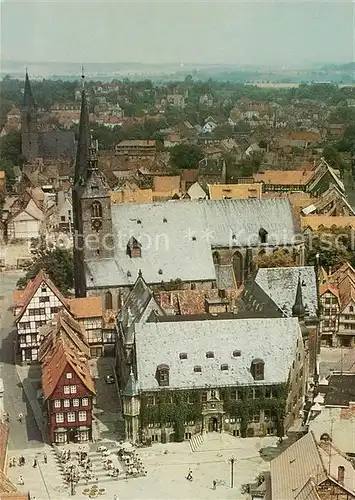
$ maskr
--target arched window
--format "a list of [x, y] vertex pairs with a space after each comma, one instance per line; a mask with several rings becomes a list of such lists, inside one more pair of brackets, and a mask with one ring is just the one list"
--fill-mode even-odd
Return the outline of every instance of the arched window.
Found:
[[96, 201], [94, 201], [91, 207], [91, 217], [94, 218], [102, 218], [102, 206], [100, 202]]
[[214, 251], [212, 255], [213, 256], [213, 260], [214, 264], [220, 265], [221, 258], [220, 257], [220, 253], [219, 255], [218, 251]]
[[237, 251], [233, 256], [232, 261], [233, 269], [235, 278], [237, 285], [238, 288], [242, 285], [244, 276], [244, 268], [243, 257], [241, 253]]
[[105, 309], [111, 309], [113, 308], [112, 303], [113, 303], [112, 299], [112, 295], [110, 291], [107, 291], [105, 294]]

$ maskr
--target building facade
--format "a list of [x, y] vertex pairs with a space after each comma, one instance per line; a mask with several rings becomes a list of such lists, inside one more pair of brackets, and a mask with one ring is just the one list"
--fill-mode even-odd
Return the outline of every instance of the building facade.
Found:
[[[174, 321], [173, 317], [160, 318], [135, 325], [135, 343], [129, 358], [121, 359], [121, 364], [125, 365], [128, 373], [126, 380], [120, 379], [127, 438], [137, 442], [153, 442], [180, 441], [205, 432], [227, 432], [240, 437], [274, 435], [283, 436], [298, 417], [303, 406], [308, 374], [307, 353], [303, 342], [298, 320], [294, 318], [272, 319], [218, 319], [199, 321]], [[275, 353], [278, 358], [272, 361], [266, 351]], [[282, 358], [281, 352], [288, 352], [287, 360]], [[238, 342], [233, 332], [238, 329]], [[162, 335], [166, 339], [163, 346], [161, 342]]]
[[82, 358], [79, 353], [68, 352], [62, 344], [58, 344], [51, 353], [44, 361], [42, 367], [42, 386], [45, 403], [45, 412], [51, 443], [62, 444], [70, 442], [86, 442], [92, 439], [92, 420], [93, 398], [95, 394], [95, 390], [86, 359]]
[[38, 358], [38, 351], [40, 344], [40, 340], [39, 329], [54, 317], [60, 309], [69, 307], [64, 297], [44, 272], [41, 270], [34, 280], [30, 281], [24, 290], [15, 291], [13, 295], [15, 322], [17, 329], [17, 336], [16, 349], [20, 355], [21, 363], [27, 363], [36, 362]]

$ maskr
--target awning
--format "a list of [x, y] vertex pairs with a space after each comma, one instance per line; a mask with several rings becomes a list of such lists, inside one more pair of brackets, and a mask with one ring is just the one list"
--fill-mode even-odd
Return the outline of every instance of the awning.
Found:
[[58, 432], [60, 433], [67, 432], [67, 429], [65, 428], [58, 428], [53, 430], [55, 431], [53, 432]]
[[78, 429], [80, 431], [85, 431], [90, 430], [90, 427], [84, 426], [79, 426]]

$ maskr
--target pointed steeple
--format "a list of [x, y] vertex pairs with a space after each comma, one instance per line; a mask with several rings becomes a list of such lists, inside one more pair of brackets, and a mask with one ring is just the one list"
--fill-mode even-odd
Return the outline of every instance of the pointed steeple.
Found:
[[292, 308], [292, 315], [301, 319], [304, 318], [305, 314], [305, 308], [303, 303], [302, 284], [301, 277], [301, 273], [299, 273], [297, 288], [295, 302]]
[[32, 91], [28, 73], [27, 69], [26, 68], [25, 85], [24, 90], [23, 107], [28, 109], [31, 108], [35, 108], [35, 103]]
[[[87, 175], [87, 166], [89, 158], [89, 152], [91, 140], [90, 133], [89, 114], [87, 101], [85, 89], [83, 84], [81, 95], [81, 109], [79, 125], [79, 132], [77, 146], [77, 151], [75, 167], [74, 184], [76, 184], [80, 181], [85, 182]], [[84, 75], [82, 75], [82, 79], [84, 83]]]
[[136, 380], [131, 366], [130, 374], [127, 381], [125, 388], [122, 394], [123, 396], [130, 397], [134, 397], [138, 395], [138, 389]]

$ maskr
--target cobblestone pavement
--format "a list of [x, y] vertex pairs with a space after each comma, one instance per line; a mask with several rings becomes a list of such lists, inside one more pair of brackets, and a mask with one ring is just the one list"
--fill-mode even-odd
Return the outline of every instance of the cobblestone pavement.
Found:
[[[101, 466], [101, 456], [96, 450], [98, 444], [90, 445], [89, 456], [97, 471], [98, 481], [90, 480], [87, 486], [85, 481], [81, 480], [76, 489], [75, 497], [79, 499], [88, 498], [84, 491], [96, 485], [103, 493], [99, 498], [111, 500], [116, 493], [120, 500], [132, 499], [139, 500], [156, 500], [179, 499], [183, 500], [202, 499], [245, 499], [240, 490], [242, 484], [254, 481], [257, 475], [269, 469], [269, 463], [262, 460], [259, 454], [259, 448], [276, 445], [277, 437], [257, 438], [236, 438], [227, 434], [211, 433], [206, 436], [196, 452], [192, 452], [189, 442], [163, 444], [156, 444], [149, 448], [138, 448], [138, 453], [147, 471], [147, 476], [127, 479], [122, 475], [116, 480], [108, 476]], [[57, 500], [70, 498], [69, 488], [64, 483], [54, 449], [48, 447], [46, 449], [48, 460], [46, 465], [43, 460], [43, 450], [39, 450], [37, 469], [32, 467], [34, 457], [37, 450], [25, 450], [26, 463], [25, 467], [9, 468], [9, 476], [17, 483], [19, 473], [23, 475], [25, 483], [23, 490], [29, 489], [37, 500]], [[233, 456], [236, 460], [234, 467], [234, 488], [230, 488], [231, 469], [229, 460]], [[114, 454], [118, 448], [117, 443], [104, 441]], [[193, 478], [192, 482], [186, 480], [188, 469], [192, 470]], [[212, 480], [217, 481], [217, 491], [212, 490]], [[79, 445], [68, 445], [73, 452]]]
[[[0, 376], [3, 380], [4, 386], [4, 410], [10, 414], [10, 429], [9, 450], [19, 450], [29, 448], [36, 448], [41, 446], [42, 440], [41, 432], [38, 429], [31, 406], [25, 394], [14, 363], [15, 350], [14, 349], [14, 343], [16, 335], [13, 323], [12, 307], [12, 292], [16, 287], [16, 282], [22, 273], [11, 272], [13, 273], [0, 273], [0, 341], [1, 345], [0, 354]], [[18, 421], [17, 417], [20, 412], [24, 414], [25, 418], [22, 424]]]

